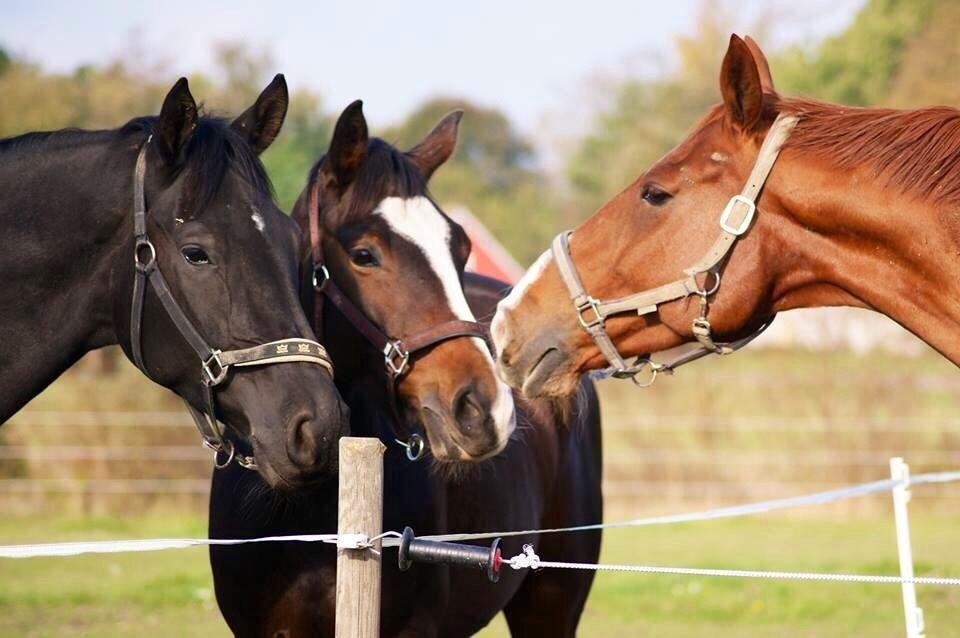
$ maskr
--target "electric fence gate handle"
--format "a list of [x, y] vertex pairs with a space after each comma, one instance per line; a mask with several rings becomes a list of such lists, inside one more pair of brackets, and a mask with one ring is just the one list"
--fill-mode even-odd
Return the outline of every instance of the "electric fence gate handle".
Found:
[[400, 541], [398, 557], [398, 564], [401, 571], [407, 571], [414, 562], [423, 563], [442, 564], [479, 569], [484, 571], [491, 582], [498, 582], [500, 575], [500, 569], [503, 563], [500, 546], [501, 538], [495, 538], [489, 548], [448, 542], [417, 539], [411, 527], [406, 527]]

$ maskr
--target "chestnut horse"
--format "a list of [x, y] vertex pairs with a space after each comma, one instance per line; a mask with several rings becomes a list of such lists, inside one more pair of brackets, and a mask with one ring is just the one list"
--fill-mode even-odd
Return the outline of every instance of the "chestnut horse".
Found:
[[[850, 306], [873, 309], [894, 319], [956, 364], [960, 364], [960, 166], [960, 111], [942, 106], [908, 111], [849, 107], [778, 95], [767, 62], [755, 42], [733, 35], [719, 74], [722, 103], [710, 109], [683, 141], [572, 233], [560, 237], [500, 304], [493, 326], [501, 376], [528, 396], [562, 395], [574, 390], [581, 374], [611, 364], [629, 377], [647, 361], [646, 355], [691, 343], [701, 352], [730, 352], [736, 347], [718, 342], [748, 338], [780, 311], [803, 307]], [[636, 365], [624, 363], [631, 355], [641, 357]]]
[[231, 122], [200, 114], [184, 77], [166, 95], [159, 116], [136, 118], [116, 130], [36, 132], [0, 141], [0, 425], [90, 350], [118, 343], [147, 377], [177, 393], [186, 402], [207, 445], [217, 450], [220, 465], [236, 460], [258, 469], [273, 487], [297, 485], [337, 469], [337, 440], [347, 427], [347, 415], [332, 380], [328, 360], [299, 304], [297, 248], [301, 239], [296, 225], [275, 205], [266, 173], [258, 157], [278, 136], [287, 111], [288, 95], [285, 79], [279, 74], [247, 111]]
[[[588, 524], [602, 519], [600, 424], [598, 405], [590, 383], [582, 383], [577, 397], [560, 402], [517, 402], [513, 429], [513, 399], [507, 390], [511, 415], [498, 413], [499, 386], [487, 345], [473, 336], [454, 336], [412, 355], [393, 392], [387, 388], [395, 382], [382, 352], [363, 331], [379, 331], [395, 337], [417, 334], [449, 321], [491, 317], [505, 284], [462, 272], [471, 248], [463, 229], [443, 214], [429, 196], [426, 181], [454, 150], [461, 113], [448, 115], [419, 145], [404, 153], [369, 135], [359, 102], [352, 105], [340, 117], [327, 155], [319, 161], [293, 215], [306, 230], [312, 215], [322, 236], [324, 276], [319, 286], [337, 285], [344, 299], [325, 293], [321, 331], [336, 364], [338, 386], [350, 409], [353, 435], [379, 437], [388, 445], [384, 461], [384, 530], [401, 530], [409, 524], [418, 534], [529, 529]], [[382, 634], [388, 636], [468, 636], [480, 630], [502, 609], [516, 636], [573, 636], [593, 580], [593, 572], [558, 570], [537, 574], [506, 569], [495, 585], [479, 571], [418, 564], [401, 574], [394, 549], [383, 550]], [[210, 548], [218, 605], [237, 636], [333, 636], [337, 549], [323, 544], [281, 543]], [[234, 468], [214, 475], [210, 515], [211, 537], [335, 533], [337, 526], [337, 485], [325, 485], [283, 498], [267, 491], [257, 476]], [[510, 537], [504, 540], [504, 556], [519, 553], [524, 543], [536, 542], [539, 554], [565, 560], [597, 561], [601, 534], [589, 533]], [[394, 440], [398, 430], [426, 431], [433, 462], [412, 462]], [[314, 287], [306, 285], [308, 310], [314, 306]]]

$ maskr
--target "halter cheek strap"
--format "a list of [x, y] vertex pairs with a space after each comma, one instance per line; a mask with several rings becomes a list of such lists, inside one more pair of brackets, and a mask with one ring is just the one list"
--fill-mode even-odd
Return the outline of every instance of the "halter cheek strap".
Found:
[[487, 329], [477, 322], [458, 320], [444, 322], [407, 337], [391, 339], [376, 325], [342, 291], [333, 280], [324, 264], [322, 241], [319, 218], [319, 198], [320, 178], [315, 177], [310, 187], [307, 206], [312, 258], [314, 264], [313, 283], [315, 294], [315, 330], [319, 335], [322, 330], [322, 310], [324, 302], [329, 300], [369, 344], [382, 353], [387, 376], [387, 388], [395, 436], [409, 438], [406, 442], [398, 439], [398, 443], [407, 447], [409, 460], [418, 460], [425, 448], [419, 435], [408, 431], [400, 414], [396, 392], [399, 381], [409, 369], [412, 355], [427, 350], [444, 341], [462, 337], [473, 337], [488, 341]]
[[[579, 324], [592, 338], [610, 365], [610, 375], [621, 378], [629, 378], [639, 385], [651, 385], [659, 372], [672, 372], [676, 367], [711, 354], [729, 354], [741, 348], [761, 334], [772, 323], [772, 317], [755, 332], [744, 339], [727, 343], [715, 343], [708, 317], [709, 299], [720, 287], [720, 272], [738, 239], [749, 231], [756, 213], [756, 201], [774, 165], [782, 147], [797, 121], [797, 116], [780, 114], [772, 125], [760, 149], [757, 159], [741, 193], [731, 198], [720, 215], [718, 237], [699, 261], [684, 271], [685, 277], [664, 285], [612, 300], [598, 300], [587, 293], [571, 256], [569, 245], [570, 230], [560, 233], [551, 244], [552, 255], [575, 308]], [[641, 316], [657, 312], [662, 304], [692, 296], [700, 296], [700, 312], [692, 323], [692, 333], [696, 341], [656, 353], [628, 364], [620, 354], [605, 328], [605, 321], [610, 316], [630, 312]], [[638, 375], [648, 366], [652, 375], [646, 383], [638, 381]], [[699, 283], [698, 277], [706, 275], [704, 284]]]
[[[204, 404], [200, 411], [185, 400], [188, 409], [207, 447], [214, 451], [214, 463], [218, 469], [224, 467], [234, 460], [247, 469], [257, 469], [254, 457], [236, 454], [232, 441], [227, 440], [217, 421], [214, 389], [226, 379], [232, 367], [255, 366], [289, 362], [306, 362], [322, 366], [332, 375], [333, 370], [331, 360], [322, 345], [315, 341], [301, 338], [284, 339], [244, 349], [221, 351], [210, 346], [184, 312], [173, 296], [169, 287], [158, 266], [156, 249], [147, 235], [145, 190], [146, 154], [152, 135], [141, 148], [136, 162], [134, 192], [134, 257], [135, 273], [130, 319], [131, 347], [134, 363], [150, 378], [142, 347], [142, 317], [148, 283], [171, 320], [200, 360], [200, 379]], [[227, 454], [226, 461], [220, 462], [220, 452]]]

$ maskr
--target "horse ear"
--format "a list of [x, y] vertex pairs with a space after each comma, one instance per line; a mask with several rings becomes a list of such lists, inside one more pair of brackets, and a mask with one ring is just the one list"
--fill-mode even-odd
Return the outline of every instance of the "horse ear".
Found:
[[761, 86], [764, 93], [774, 93], [776, 92], [769, 64], [764, 54], [755, 40], [749, 36], [745, 36], [744, 40], [754, 59], [759, 75]]
[[464, 113], [462, 110], [455, 110], [445, 116], [421, 142], [407, 152], [408, 157], [418, 166], [425, 177], [429, 179], [437, 168], [447, 161], [454, 151], [457, 142], [459, 125]]
[[289, 101], [289, 95], [287, 86], [283, 74], [277, 74], [273, 80], [264, 90], [253, 105], [231, 123], [231, 128], [247, 140], [258, 155], [267, 149], [275, 139], [281, 130], [287, 112]]
[[330, 146], [321, 170], [325, 173], [328, 182], [332, 180], [334, 184], [341, 192], [348, 187], [365, 159], [369, 137], [368, 128], [362, 109], [363, 104], [361, 100], [356, 100], [347, 107], [341, 115], [336, 124]]
[[170, 166], [177, 166], [183, 161], [185, 149], [196, 127], [198, 116], [196, 103], [189, 89], [187, 79], [181, 77], [172, 88], [165, 98], [154, 132], [155, 141], [162, 157]]
[[762, 101], [763, 93], [757, 64], [746, 43], [734, 33], [731, 38], [722, 66], [720, 76], [721, 93], [728, 113], [734, 123], [744, 130], [754, 130], [759, 121], [762, 110]]

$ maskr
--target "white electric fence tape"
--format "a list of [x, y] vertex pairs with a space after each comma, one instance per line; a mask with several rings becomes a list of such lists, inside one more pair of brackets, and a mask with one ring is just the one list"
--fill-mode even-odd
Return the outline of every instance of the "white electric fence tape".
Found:
[[875, 584], [900, 584], [955, 586], [960, 586], [960, 578], [934, 577], [922, 577], [904, 578], [897, 576], [858, 574], [846, 574], [720, 569], [707, 569], [613, 564], [572, 563], [541, 560], [530, 548], [529, 552], [526, 545], [524, 553], [502, 561], [516, 570], [554, 568], [603, 571], [632, 572], [637, 573], [696, 576], [748, 578], [776, 580], [791, 580], [833, 582], [849, 582]]
[[[887, 492], [905, 482], [898, 480], [889, 479], [802, 496], [766, 501], [743, 505], [713, 509], [701, 512], [660, 516], [571, 527], [510, 531], [420, 536], [419, 539], [458, 542], [524, 535], [586, 531], [710, 520], [764, 513], [792, 507], [827, 504], [879, 492]], [[0, 558], [20, 558], [66, 556], [95, 553], [115, 553], [153, 551], [201, 546], [227, 546], [271, 542], [319, 542], [337, 544], [340, 538], [339, 534], [311, 534], [288, 536], [274, 536], [246, 539], [195, 539], [179, 538], [55, 543], [0, 546]], [[911, 486], [960, 481], [960, 471], [914, 475], [905, 483]], [[391, 530], [369, 540], [369, 545], [380, 539], [383, 547], [399, 546], [400, 534]], [[345, 533], [345, 544], [359, 546], [357, 539]]]
[[[880, 492], [887, 492], [905, 482], [899, 480], [887, 479], [864, 484], [806, 495], [713, 509], [701, 512], [649, 517], [616, 522], [593, 524], [580, 526], [531, 530], [436, 535], [417, 537], [428, 540], [457, 542], [471, 540], [480, 540], [512, 536], [581, 531], [668, 524], [711, 520], [765, 513], [777, 510], [802, 506], [822, 505]], [[960, 480], [960, 471], [914, 475], [906, 483], [911, 486], [926, 484], [951, 482]]]

